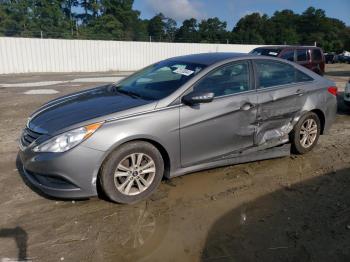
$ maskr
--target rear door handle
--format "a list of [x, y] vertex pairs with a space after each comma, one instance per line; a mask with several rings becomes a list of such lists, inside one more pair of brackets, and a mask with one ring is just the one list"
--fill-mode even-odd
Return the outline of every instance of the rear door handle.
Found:
[[245, 102], [240, 108], [242, 110], [246, 111], [251, 109], [255, 107], [255, 105], [249, 102]]

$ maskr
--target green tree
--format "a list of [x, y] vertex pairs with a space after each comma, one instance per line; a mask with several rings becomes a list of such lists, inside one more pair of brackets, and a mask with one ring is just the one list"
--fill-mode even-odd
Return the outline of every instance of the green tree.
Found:
[[163, 14], [161, 13], [159, 13], [151, 19], [149, 20], [148, 27], [148, 32], [150, 36], [151, 36], [153, 41], [161, 41], [163, 36], [165, 35], [165, 24], [164, 20], [165, 18]]
[[198, 27], [199, 27], [199, 31], [200, 37], [202, 42], [215, 43], [226, 42], [227, 31], [226, 30], [227, 23], [225, 22], [220, 21], [217, 17], [213, 18], [210, 18], [206, 20], [202, 20]]
[[123, 40], [124, 37], [123, 26], [113, 15], [109, 15], [105, 14], [90, 22], [83, 32], [83, 33], [86, 37], [87, 38], [91, 39], [116, 40]]
[[175, 39], [176, 34], [177, 30], [177, 24], [175, 20], [171, 18], [166, 18], [165, 21], [164, 27], [165, 39], [168, 41], [173, 42]]
[[[268, 19], [267, 15], [260, 16], [260, 13], [252, 13], [240, 19], [234, 28], [232, 32], [231, 38], [233, 43], [238, 43], [261, 44], [265, 44], [265, 41], [263, 35], [269, 33], [264, 31], [265, 25]], [[271, 34], [273, 30], [269, 30]]]
[[344, 50], [350, 51], [350, 27], [345, 28], [342, 32], [343, 46]]
[[[270, 26], [271, 26], [270, 30], [265, 30], [266, 34], [264, 35], [266, 43], [273, 44], [298, 44], [300, 40], [299, 36], [297, 32], [297, 22], [300, 16], [296, 14], [290, 10], [283, 10], [281, 11], [276, 11], [270, 20]], [[272, 37], [269, 39], [267, 39], [269, 34]]]
[[184, 20], [182, 25], [178, 30], [175, 37], [176, 41], [181, 42], [192, 42], [197, 43], [195, 42], [200, 42], [201, 39], [198, 30], [198, 24], [196, 19], [192, 18], [191, 19], [185, 20]]
[[[97, 37], [97, 38], [119, 40], [137, 40], [144, 37], [146, 31], [145, 30], [144, 24], [139, 18], [140, 12], [132, 9], [133, 0], [109, 0], [93, 1], [91, 0], [86, 7], [88, 20], [81, 26], [82, 33], [86, 38]], [[143, 30], [140, 32], [137, 30]]]
[[148, 21], [148, 32], [149, 36], [154, 40], [152, 41], [167, 41], [171, 42], [174, 41], [177, 29], [176, 25], [177, 25], [176, 21], [170, 18], [166, 18], [162, 13], [158, 14]]
[[32, 7], [31, 9], [32, 1], [17, 0], [19, 1], [7, 0], [1, 3], [1, 7], [0, 11], [2, 14], [0, 18], [0, 26], [4, 35], [9, 36], [35, 36], [35, 32], [32, 32], [33, 28], [32, 18], [33, 16]]
[[139, 18], [136, 20], [135, 21], [133, 27], [132, 25], [133, 31], [133, 39], [131, 40], [140, 41], [149, 41], [148, 26], [149, 21], [147, 20], [143, 20]]
[[344, 23], [337, 19], [330, 18], [325, 16], [325, 11], [321, 9], [316, 9], [313, 7], [308, 7], [302, 14], [298, 22], [298, 29], [297, 29], [300, 39], [301, 44], [313, 44], [316, 42], [319, 46], [323, 47], [325, 51], [335, 51], [340, 52], [344, 48], [345, 44], [344, 31], [346, 31], [346, 27]]
[[59, 38], [64, 38], [71, 37], [70, 31], [71, 27], [70, 21], [65, 15], [62, 6], [62, 0], [53, 0], [49, 1], [43, 0], [36, 0], [32, 1], [32, 5], [30, 5], [30, 9], [32, 13], [31, 18], [33, 26], [32, 29], [36, 32], [38, 32], [34, 34], [39, 35], [41, 31], [43, 32], [46, 37]]
[[137, 24], [140, 14], [140, 12], [132, 9], [133, 4], [134, 0], [102, 0], [102, 13], [105, 15], [109, 15], [114, 17], [122, 26], [123, 34], [123, 38], [126, 40], [134, 40], [135, 36], [135, 24]]
[[320, 40], [323, 38], [325, 30], [327, 29], [326, 18], [324, 10], [318, 9], [313, 8], [315, 7], [308, 7], [302, 14], [298, 22], [298, 32], [301, 38], [301, 42], [305, 44], [313, 44], [315, 41]]
[[9, 18], [6, 11], [6, 4], [4, 3], [3, 2], [0, 6], [0, 36], [1, 36], [5, 35], [7, 26], [6, 25], [9, 19]]
[[69, 21], [69, 24], [72, 37], [74, 36], [74, 31], [76, 30], [77, 20], [78, 19], [75, 13], [74, 12], [74, 8], [75, 8], [79, 5], [79, 1], [77, 0], [63, 0], [61, 5], [62, 9], [67, 21]]
[[82, 8], [83, 12], [77, 13], [76, 16], [80, 21], [83, 25], [83, 26], [87, 25], [93, 21], [91, 20], [97, 19], [97, 18], [101, 12], [101, 9], [103, 5], [101, 2], [101, 0], [78, 0], [78, 6], [80, 6]]

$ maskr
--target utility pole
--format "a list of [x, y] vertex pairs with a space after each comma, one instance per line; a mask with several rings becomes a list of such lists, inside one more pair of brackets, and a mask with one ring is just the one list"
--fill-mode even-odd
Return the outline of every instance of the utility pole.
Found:
[[149, 36], [149, 42], [152, 42], [152, 36]]
[[70, 20], [71, 34], [73, 38], [74, 32], [73, 26], [72, 11], [72, 4], [71, 0], [69, 0], [69, 12]]
[[78, 25], [78, 21], [76, 19], [75, 23], [76, 31], [76, 36], [79, 37]]
[[42, 40], [43, 37], [43, 31], [41, 29], [40, 34]]

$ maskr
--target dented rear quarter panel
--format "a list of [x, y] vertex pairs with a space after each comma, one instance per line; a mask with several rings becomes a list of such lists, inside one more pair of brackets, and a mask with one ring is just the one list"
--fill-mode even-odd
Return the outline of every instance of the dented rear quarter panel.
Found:
[[[326, 132], [335, 119], [337, 104], [335, 96], [331, 95], [327, 89], [334, 83], [332, 83], [322, 79], [310, 82], [306, 82], [298, 84], [293, 84], [271, 89], [258, 90], [258, 111], [257, 115], [258, 123], [258, 128], [256, 136], [255, 144], [258, 145], [262, 144], [270, 139], [275, 139], [278, 135], [282, 142], [288, 138], [287, 136], [302, 115], [307, 112], [314, 111], [322, 112], [324, 116], [321, 121], [324, 125], [322, 131]], [[302, 90], [302, 93], [298, 93], [297, 90]]]

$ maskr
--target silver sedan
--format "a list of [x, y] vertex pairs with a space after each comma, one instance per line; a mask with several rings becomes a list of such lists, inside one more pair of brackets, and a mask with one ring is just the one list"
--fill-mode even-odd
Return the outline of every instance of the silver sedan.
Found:
[[42, 106], [30, 117], [20, 140], [20, 155], [25, 176], [30, 183], [49, 195], [61, 198], [81, 198], [97, 196], [99, 187], [113, 201], [121, 203], [133, 203], [146, 198], [157, 188], [162, 178], [170, 178], [209, 168], [288, 155], [292, 152], [298, 154], [308, 153], [315, 146], [320, 135], [327, 132], [335, 118], [337, 106], [336, 95], [337, 89], [332, 82], [294, 63], [276, 58], [233, 53], [208, 53], [171, 58], [151, 65], [117, 83], [84, 91], [56, 99]]

